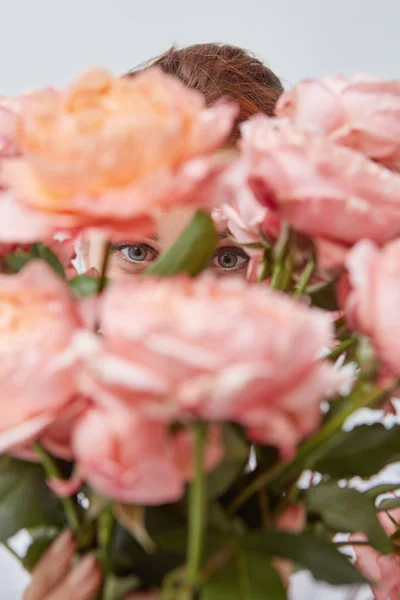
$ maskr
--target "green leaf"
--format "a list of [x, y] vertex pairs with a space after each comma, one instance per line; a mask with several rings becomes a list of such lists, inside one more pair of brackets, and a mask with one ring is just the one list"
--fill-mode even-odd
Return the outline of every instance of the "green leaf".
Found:
[[113, 529], [112, 538], [109, 547], [109, 553], [110, 567], [113, 572], [120, 576], [127, 576], [133, 573], [139, 577], [143, 586], [148, 587], [160, 587], [162, 581], [166, 574], [181, 565], [184, 561], [185, 555], [174, 552], [166, 551], [160, 548], [153, 554], [149, 555], [145, 551], [129, 533], [117, 522]]
[[[186, 526], [182, 526], [178, 527], [174, 527], [159, 533], [153, 533], [152, 538], [160, 549], [167, 551], [184, 554], [187, 547], [187, 538], [188, 532]], [[204, 542], [204, 555], [208, 557], [219, 551], [224, 546], [234, 541], [233, 536], [229, 533], [207, 529]]]
[[9, 269], [14, 273], [19, 272], [26, 264], [32, 260], [41, 259], [45, 261], [57, 274], [63, 278], [65, 277], [64, 269], [57, 256], [46, 246], [40, 243], [32, 245], [29, 252], [18, 251], [8, 255], [4, 258]]
[[32, 258], [38, 258], [43, 260], [59, 275], [63, 278], [65, 277], [64, 269], [61, 263], [56, 255], [46, 246], [40, 243], [32, 245], [31, 254]]
[[370, 497], [374, 500], [376, 500], [380, 495], [395, 491], [400, 489], [400, 483], [395, 483], [397, 484], [380, 484], [371, 488], [370, 488], [364, 492], [366, 496]]
[[49, 527], [45, 525], [40, 527], [28, 530], [33, 540], [32, 541], [23, 559], [23, 565], [27, 570], [31, 571], [44, 553], [47, 550], [58, 534], [60, 530], [55, 527]]
[[140, 579], [134, 575], [123, 577], [119, 577], [113, 574], [108, 574], [104, 583], [104, 586], [102, 598], [105, 600], [125, 600], [128, 594], [132, 592], [138, 588], [140, 584]]
[[236, 552], [224, 566], [213, 574], [201, 588], [200, 600], [267, 600], [286, 600], [286, 592], [278, 574], [272, 566], [265, 555], [244, 549]]
[[323, 474], [327, 474], [336, 478], [347, 478], [355, 476], [369, 477], [380, 471], [388, 464], [395, 462], [400, 459], [400, 426], [396, 425], [390, 429], [386, 429], [381, 423], [370, 425], [363, 425], [356, 427], [351, 432], [343, 432], [337, 436], [335, 445], [330, 445], [325, 454], [319, 452], [318, 459], [310, 468]]
[[82, 274], [70, 280], [68, 283], [70, 287], [78, 296], [82, 297], [86, 297], [91, 296], [97, 294], [99, 285], [99, 278], [86, 275]]
[[143, 506], [133, 505], [126, 505], [118, 503], [113, 503], [113, 512], [115, 517], [119, 522], [134, 538], [142, 547], [149, 554], [154, 552], [157, 546], [150, 536], [145, 525], [145, 509]]
[[181, 272], [185, 272], [194, 277], [208, 266], [214, 251], [217, 245], [218, 239], [211, 216], [201, 211], [198, 211], [189, 225], [178, 238], [174, 245], [163, 254], [146, 270], [146, 274], [161, 276], [170, 276]]
[[225, 492], [237, 479], [240, 473], [242, 473], [247, 463], [249, 454], [249, 446], [243, 439], [233, 426], [229, 425], [224, 425], [223, 430], [223, 438], [225, 453], [224, 459], [221, 463], [207, 478], [207, 494], [209, 499], [217, 498]]
[[337, 302], [336, 287], [336, 281], [331, 282], [312, 285], [307, 288], [306, 293], [311, 297], [312, 305], [330, 311], [335, 311], [339, 309]]
[[43, 525], [61, 528], [66, 523], [61, 503], [57, 496], [53, 494], [45, 483], [42, 468], [38, 465], [13, 459], [4, 455], [0, 460], [0, 541], [5, 541], [24, 528], [29, 529]]
[[352, 533], [361, 532], [366, 534], [371, 545], [382, 553], [389, 553], [393, 551], [393, 547], [385, 532], [377, 519], [375, 506], [373, 500], [359, 491], [349, 488], [342, 488], [333, 482], [327, 482], [310, 488], [306, 494], [306, 504], [309, 512], [318, 514], [326, 525], [336, 532]]
[[365, 579], [361, 575], [345, 556], [339, 552], [332, 544], [305, 533], [295, 533], [277, 530], [266, 527], [263, 531], [252, 533], [243, 538], [242, 546], [249, 550], [260, 552], [270, 555], [288, 559], [306, 569], [310, 570], [314, 577], [334, 585], [357, 584], [365, 583]]
[[381, 501], [378, 506], [378, 510], [381, 511], [385, 511], [394, 509], [399, 507], [400, 505], [400, 497], [393, 497], [391, 498], [387, 498]]
[[9, 254], [5, 256], [5, 261], [9, 270], [13, 273], [17, 273], [31, 260], [32, 260], [31, 256], [27, 253], [19, 251], [15, 252], [16, 253]]

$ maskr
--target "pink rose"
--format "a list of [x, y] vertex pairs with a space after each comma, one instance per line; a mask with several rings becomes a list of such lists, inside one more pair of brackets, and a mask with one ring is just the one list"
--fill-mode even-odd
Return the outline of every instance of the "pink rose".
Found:
[[400, 81], [383, 80], [359, 74], [352, 81], [343, 76], [329, 77], [318, 80], [304, 80], [280, 97], [276, 109], [276, 114], [281, 117], [288, 117], [297, 127], [310, 128], [329, 135], [335, 142], [359, 151], [373, 159], [396, 171], [400, 171]]
[[400, 301], [400, 240], [393, 241], [380, 250], [370, 241], [365, 240], [358, 243], [348, 255], [347, 264], [349, 275], [349, 282], [352, 289], [346, 301], [346, 310], [349, 322], [353, 327], [370, 336], [379, 355], [395, 374], [400, 375], [400, 322], [398, 316]]
[[[350, 149], [341, 147], [323, 137], [308, 131], [297, 130], [285, 121], [257, 115], [243, 126], [242, 154], [253, 164], [250, 176], [251, 185], [261, 203], [276, 211], [277, 215], [296, 229], [316, 238], [322, 238], [349, 247], [362, 238], [369, 238], [380, 244], [400, 235], [400, 175], [392, 172]], [[339, 252], [335, 247], [335, 262]]]
[[[400, 600], [400, 555], [382, 555], [372, 548], [368, 546], [354, 545], [353, 549], [356, 555], [356, 560], [355, 564], [365, 577], [372, 582], [372, 589], [374, 593], [375, 600]], [[400, 523], [400, 509], [394, 509], [394, 510], [379, 512], [378, 517], [387, 534], [392, 535], [398, 528], [392, 521]], [[362, 538], [357, 534], [350, 535], [350, 541], [358, 541]]]
[[320, 401], [335, 390], [341, 376], [334, 372], [332, 364], [316, 358], [322, 347], [331, 345], [332, 323], [328, 314], [304, 306], [268, 289], [248, 285], [240, 279], [219, 280], [206, 276], [194, 280], [184, 277], [169, 279], [131, 278], [109, 287], [103, 295], [100, 316], [102, 334], [102, 346], [86, 353], [86, 378], [81, 380], [82, 392], [96, 398], [99, 403], [110, 408], [121, 405], [166, 421], [189, 417], [240, 422], [247, 428], [251, 437], [262, 443], [278, 445], [285, 457], [289, 457], [300, 440], [314, 431], [320, 420]]
[[[100, 69], [89, 71], [64, 93], [48, 90], [33, 94], [19, 115], [17, 145], [22, 154], [20, 158], [7, 160], [3, 165], [3, 179], [10, 193], [0, 202], [0, 239], [4, 241], [33, 241], [50, 237], [55, 230], [65, 231], [91, 227], [101, 229], [109, 236], [138, 235], [149, 232], [159, 212], [184, 203], [201, 206], [211, 201], [203, 195], [199, 196], [197, 187], [213, 168], [212, 154], [229, 136], [237, 111], [235, 105], [222, 102], [206, 109], [203, 96], [157, 68], [152, 68], [134, 77], [114, 78], [106, 71]], [[13, 232], [1, 224], [13, 220]]]
[[74, 365], [63, 361], [62, 354], [69, 346], [74, 330], [79, 327], [80, 322], [76, 308], [65, 284], [45, 263], [32, 261], [20, 273], [13, 275], [0, 275], [0, 450], [3, 451], [38, 436], [72, 400], [76, 392], [75, 386]]
[[[239, 159], [226, 169], [219, 179], [215, 195], [218, 200], [218, 206], [213, 211], [213, 218], [218, 224], [226, 227], [235, 241], [240, 245], [259, 244], [262, 236], [272, 242], [276, 240], [280, 231], [280, 222], [274, 213], [258, 202], [248, 184], [248, 167], [245, 162]], [[263, 269], [263, 261], [264, 249], [246, 246], [246, 252], [250, 258], [247, 274], [247, 280], [253, 282], [258, 281]]]
[[[158, 420], [143, 418], [132, 411], [114, 411], [109, 413], [100, 409], [95, 408], [90, 410], [80, 419], [73, 432], [72, 443], [73, 452], [78, 463], [79, 473], [95, 489], [110, 498], [129, 503], [152, 505], [174, 502], [183, 495], [185, 482], [192, 477], [192, 446], [187, 437], [187, 432], [169, 433], [167, 425]], [[215, 468], [221, 459], [223, 451], [219, 440], [213, 439], [214, 433], [211, 437], [211, 449], [206, 446], [205, 461], [205, 468]], [[180, 451], [185, 451], [186, 455], [181, 455]]]

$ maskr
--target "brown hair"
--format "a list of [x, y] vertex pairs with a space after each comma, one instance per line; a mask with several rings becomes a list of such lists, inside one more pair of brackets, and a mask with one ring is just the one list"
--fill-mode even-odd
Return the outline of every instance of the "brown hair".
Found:
[[175, 76], [190, 88], [199, 91], [204, 95], [207, 105], [211, 105], [223, 96], [227, 96], [236, 101], [240, 109], [235, 128], [229, 141], [233, 144], [239, 136], [238, 124], [255, 114], [262, 112], [268, 115], [273, 115], [275, 105], [280, 95], [283, 91], [283, 87], [278, 77], [258, 59], [250, 53], [238, 47], [228, 45], [212, 43], [194, 45], [180, 49], [173, 46], [165, 53], [127, 74], [131, 76], [146, 67], [157, 65], [165, 72]]

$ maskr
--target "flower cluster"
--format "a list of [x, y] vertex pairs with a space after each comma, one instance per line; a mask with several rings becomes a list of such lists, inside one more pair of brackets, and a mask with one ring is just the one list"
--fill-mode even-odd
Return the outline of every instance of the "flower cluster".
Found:
[[[249, 590], [275, 590], [275, 598], [284, 598], [294, 561], [305, 568], [332, 583], [360, 583], [362, 577], [330, 541], [336, 532], [362, 533], [354, 538], [359, 568], [372, 582], [376, 598], [400, 599], [396, 512], [376, 517], [374, 500], [399, 485], [367, 497], [347, 483], [355, 476], [370, 477], [399, 456], [400, 432], [378, 425], [342, 429], [348, 417], [360, 407], [381, 408], [398, 387], [400, 363], [400, 83], [358, 76], [352, 81], [339, 77], [303, 82], [281, 97], [274, 117], [258, 115], [243, 124], [238, 148], [231, 152], [224, 148], [238, 113], [235, 104], [225, 100], [207, 108], [202, 96], [155, 67], [133, 76], [116, 79], [100, 68], [86, 73], [65, 91], [46, 89], [15, 99], [0, 98], [0, 452], [8, 462], [0, 463], [0, 489], [20, 468], [36, 475], [39, 461], [46, 470], [46, 486], [41, 487], [41, 504], [62, 502], [84, 552], [99, 545], [102, 556], [121, 550], [129, 529], [135, 560], [129, 565], [125, 549], [103, 563], [110, 578], [134, 572], [138, 597], [157, 597], [161, 584], [165, 598], [196, 598], [200, 589], [217, 598], [223, 577], [228, 596], [235, 583], [223, 573], [245, 568]], [[107, 276], [108, 252], [101, 272], [76, 273], [78, 243], [95, 232], [111, 244], [123, 238], [134, 240], [153, 234], [170, 210], [200, 210], [172, 247], [148, 271], [113, 282]], [[210, 264], [221, 222], [236, 245], [249, 254], [247, 278], [221, 278], [202, 272]], [[298, 483], [305, 470], [323, 475], [321, 482], [304, 491]], [[51, 522], [36, 516], [19, 527], [34, 528]], [[153, 580], [149, 561], [162, 555]], [[32, 477], [32, 503], [40, 484]], [[57, 513], [52, 528], [63, 526]], [[182, 530], [189, 549], [182, 548]]]

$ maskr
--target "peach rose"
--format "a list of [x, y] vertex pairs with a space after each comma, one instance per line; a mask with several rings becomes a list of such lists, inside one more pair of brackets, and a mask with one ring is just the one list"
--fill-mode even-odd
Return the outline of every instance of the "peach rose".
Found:
[[[152, 505], [174, 502], [183, 495], [185, 481], [191, 478], [192, 450], [190, 442], [186, 438], [186, 433], [171, 434], [165, 424], [160, 421], [141, 417], [132, 411], [117, 411], [109, 412], [94, 408], [81, 418], [74, 430], [72, 438], [72, 448], [78, 464], [79, 474], [96, 490], [110, 498], [129, 503]], [[222, 450], [219, 446], [217, 458], [214, 448], [206, 449], [205, 466], [214, 468], [222, 458]], [[185, 457], [179, 454], [183, 448], [186, 452]], [[211, 439], [213, 447], [216, 441]]]
[[281, 117], [288, 117], [296, 126], [310, 128], [329, 135], [335, 142], [359, 151], [393, 170], [400, 171], [400, 81], [380, 79], [363, 75], [358, 75], [351, 80], [343, 76], [329, 77], [318, 80], [312, 79], [302, 81], [291, 90], [283, 94], [277, 103], [276, 114]]
[[0, 158], [6, 158], [16, 156], [18, 153], [16, 146], [17, 122], [17, 114], [21, 104], [20, 100], [17, 98], [13, 98], [4, 96], [0, 96]]
[[353, 327], [370, 336], [379, 355], [395, 374], [400, 375], [400, 322], [398, 318], [398, 312], [400, 300], [400, 240], [393, 241], [380, 250], [370, 241], [365, 240], [358, 243], [348, 255], [347, 264], [351, 289], [346, 301], [346, 310], [349, 322]]
[[86, 355], [86, 373], [82, 393], [96, 397], [98, 402], [110, 408], [122, 404], [159, 419], [172, 420], [187, 416], [212, 420], [234, 420], [247, 427], [252, 438], [262, 443], [278, 445], [285, 457], [290, 456], [299, 441], [314, 431], [320, 420], [320, 400], [333, 392], [341, 377], [330, 363], [316, 358], [322, 347], [331, 345], [332, 323], [328, 314], [301, 305], [276, 292], [247, 284], [240, 279], [218, 280], [208, 275], [194, 280], [184, 277], [168, 279], [131, 278], [108, 287], [102, 299], [100, 318], [102, 333], [102, 348]]
[[[382, 555], [374, 549], [368, 546], [354, 545], [353, 547], [356, 557], [355, 565], [372, 584], [372, 588], [375, 600], [400, 600], [400, 555]], [[388, 511], [383, 511], [378, 514], [378, 519], [388, 535], [392, 535], [398, 528], [395, 524], [396, 522], [400, 524], [400, 508]], [[350, 541], [363, 541], [365, 537], [358, 534], [354, 534], [350, 536]]]
[[[3, 164], [3, 178], [11, 193], [0, 204], [0, 223], [7, 219], [18, 223], [18, 241], [29, 241], [44, 237], [44, 231], [79, 229], [85, 227], [102, 228], [108, 235], [135, 234], [148, 230], [159, 212], [181, 203], [207, 202], [196, 193], [198, 182], [208, 175], [210, 154], [228, 138], [236, 113], [236, 106], [221, 102], [207, 109], [202, 95], [185, 87], [182, 83], [154, 67], [133, 77], [113, 78], [106, 70], [90, 70], [64, 93], [48, 90], [33, 94], [19, 116], [18, 122], [17, 145], [23, 156]], [[13, 234], [0, 225], [0, 240], [9, 241]]]
[[253, 162], [250, 179], [253, 190], [261, 203], [276, 211], [277, 215], [298, 230], [314, 237], [326, 239], [349, 247], [364, 237], [381, 244], [400, 235], [400, 176], [366, 158], [358, 152], [337, 145], [325, 138], [308, 131], [302, 131], [281, 120], [260, 116], [256, 116], [244, 125], [242, 147], [244, 156]]
[[63, 364], [62, 354], [69, 346], [74, 330], [80, 326], [80, 321], [74, 304], [63, 281], [42, 261], [32, 261], [20, 273], [13, 275], [0, 275], [0, 450], [3, 451], [38, 436], [71, 401], [75, 394], [74, 364]]

